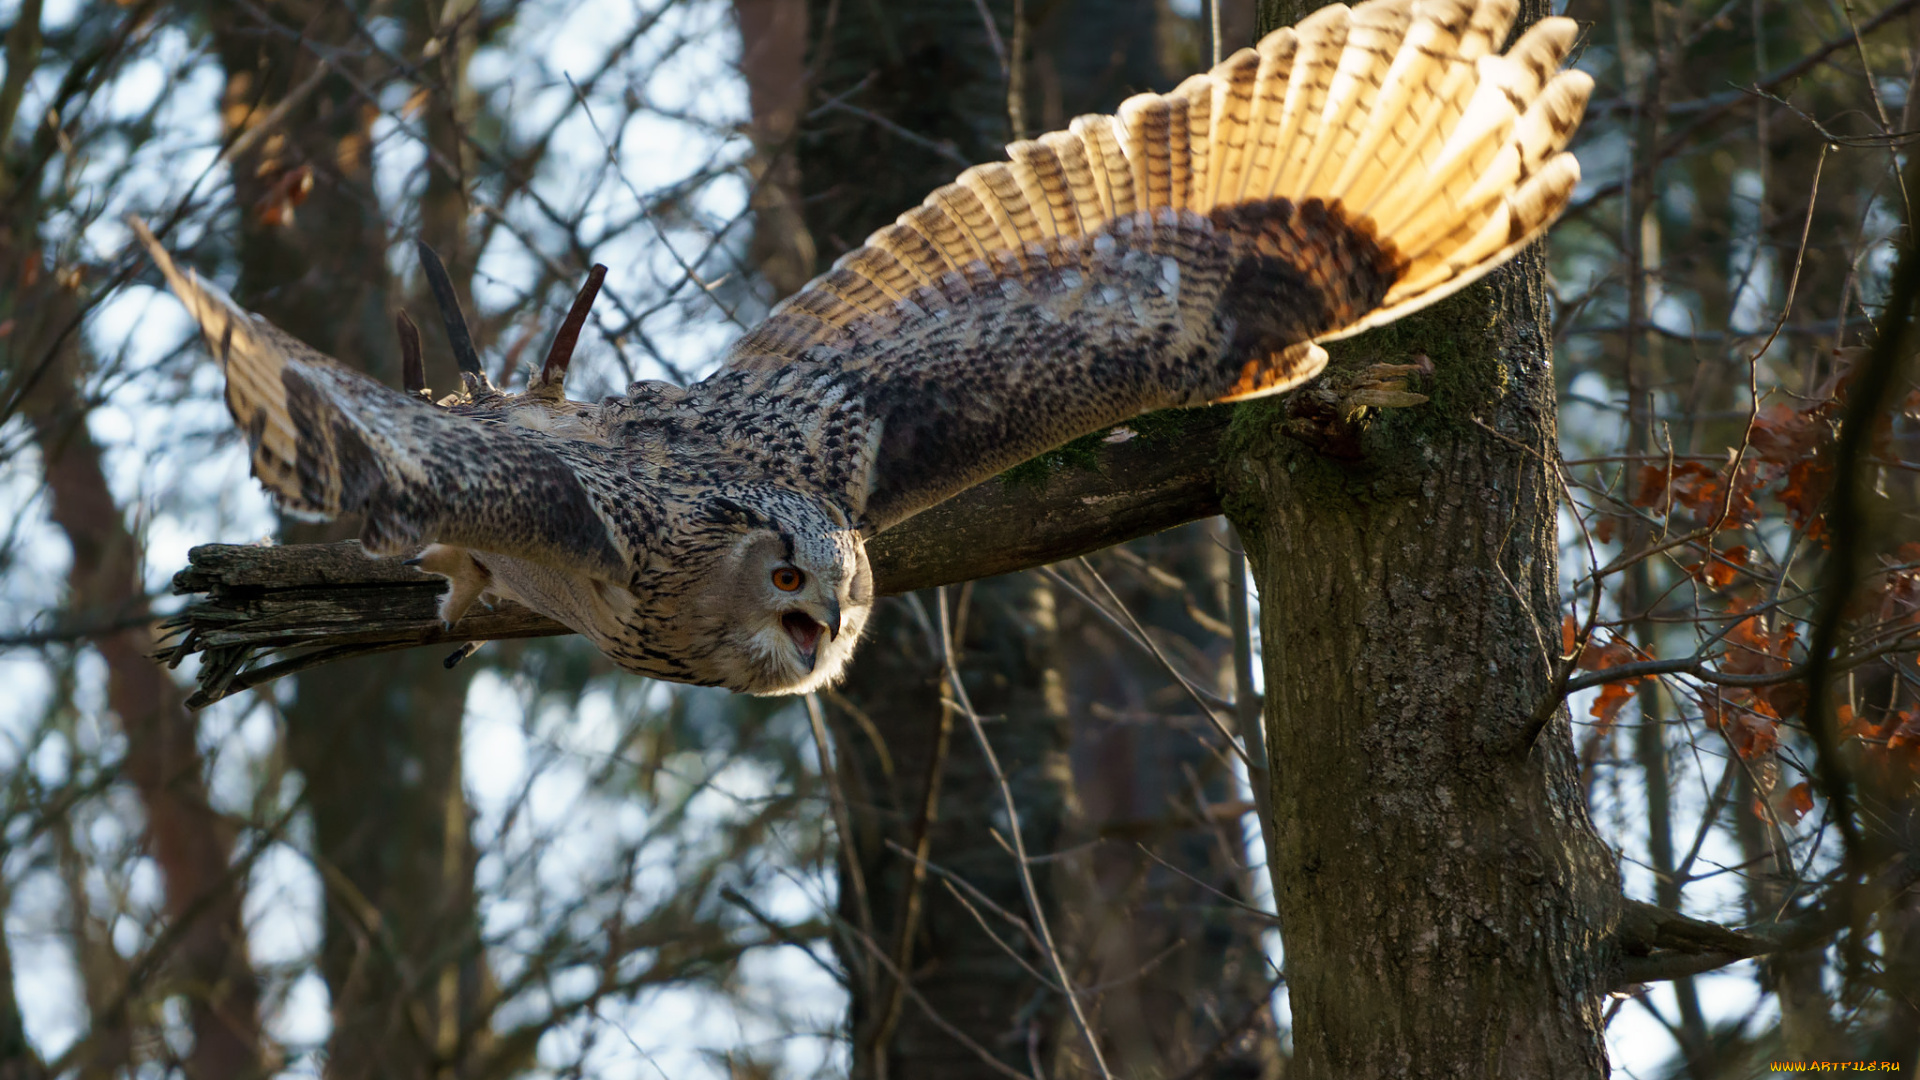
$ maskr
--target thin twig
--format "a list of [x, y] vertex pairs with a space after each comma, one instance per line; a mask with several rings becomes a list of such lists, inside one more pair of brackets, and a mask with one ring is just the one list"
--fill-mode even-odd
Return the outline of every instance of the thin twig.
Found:
[[936, 589], [938, 608], [937, 621], [946, 676], [951, 686], [955, 700], [966, 717], [997, 787], [1006, 813], [1020, 879], [1033, 921], [1035, 933], [1063, 991], [1076, 1024], [1087, 1044], [1102, 1080], [1112, 1080], [1112, 1076], [1051, 933], [1026, 854], [1018, 810], [1012, 791], [978, 715], [972, 707], [955, 659], [945, 588]]
[[[873, 937], [873, 920], [867, 885], [851, 825], [848, 808], [831, 752], [823, 714], [817, 695], [809, 693], [804, 696], [804, 705], [815, 739], [822, 778], [828, 789], [832, 814], [840, 841], [841, 853], [847, 869], [847, 878], [854, 892], [861, 933]], [[866, 975], [870, 986], [872, 982], [870, 971]]]
[[1139, 641], [1143, 642], [1171, 675], [1175, 678], [1199, 707], [1226, 744], [1250, 770], [1254, 763], [1227, 725], [1202, 696], [1200, 692], [1173, 664], [1136, 618], [1083, 555], [1076, 561], [1100, 587], [1107, 597], [1132, 627]]

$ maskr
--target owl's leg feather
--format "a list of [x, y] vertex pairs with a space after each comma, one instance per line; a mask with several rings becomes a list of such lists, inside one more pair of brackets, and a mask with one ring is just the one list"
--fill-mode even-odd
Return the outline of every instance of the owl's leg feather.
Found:
[[451, 630], [475, 603], [492, 590], [493, 583], [492, 574], [465, 549], [445, 544], [432, 544], [422, 553], [417, 564], [422, 571], [446, 577], [449, 582], [448, 591], [440, 598], [439, 615], [446, 628]]

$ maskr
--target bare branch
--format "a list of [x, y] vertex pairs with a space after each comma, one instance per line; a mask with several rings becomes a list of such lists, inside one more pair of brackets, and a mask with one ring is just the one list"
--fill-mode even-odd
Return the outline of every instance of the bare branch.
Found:
[[1855, 888], [1847, 887], [1834, 894], [1851, 902], [1822, 904], [1790, 919], [1734, 929], [1640, 901], [1627, 900], [1614, 940], [1623, 953], [1613, 984], [1618, 987], [1679, 978], [1717, 969], [1743, 959], [1813, 946], [1848, 926], [1853, 918], [1889, 904], [1920, 883], [1920, 860], [1909, 857], [1896, 864], [1877, 881]]

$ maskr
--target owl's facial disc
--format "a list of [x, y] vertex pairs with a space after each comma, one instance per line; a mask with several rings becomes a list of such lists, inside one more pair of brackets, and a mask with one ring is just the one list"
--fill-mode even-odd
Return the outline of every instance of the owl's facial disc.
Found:
[[768, 527], [747, 530], [737, 540], [725, 574], [730, 580], [716, 614], [723, 619], [717, 681], [735, 690], [760, 694], [807, 693], [837, 681], [844, 673], [872, 604], [871, 576], [858, 535], [828, 521], [774, 519]]
[[771, 588], [765, 595], [767, 607], [780, 634], [763, 636], [783, 637], [792, 650], [775, 649], [791, 662], [791, 674], [805, 683], [813, 684], [817, 676], [833, 677], [822, 669], [823, 662], [835, 665], [844, 663], [844, 654], [850, 650], [833, 648], [845, 630], [843, 613], [856, 567], [849, 564], [831, 544], [801, 543], [786, 534], [776, 534], [779, 543], [777, 552], [770, 546], [762, 551], [766, 566], [765, 581]]

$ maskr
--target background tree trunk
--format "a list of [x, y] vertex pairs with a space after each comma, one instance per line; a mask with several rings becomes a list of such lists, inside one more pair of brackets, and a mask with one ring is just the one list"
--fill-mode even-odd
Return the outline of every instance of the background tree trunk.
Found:
[[[1000, 797], [965, 721], [943, 688], [943, 659], [929, 619], [938, 617], [931, 593], [882, 602], [846, 686], [830, 700], [853, 812], [857, 866], [842, 865], [840, 899], [843, 924], [885, 950], [928, 1007], [917, 1005], [857, 941], [841, 944], [843, 964], [853, 978], [849, 1017], [854, 1077], [977, 1077], [984, 1066], [940, 1021], [1020, 1071], [1054, 1056], [1060, 1002], [1037, 986], [1022, 963], [1043, 964], [1010, 926], [889, 845], [929, 858], [1004, 910], [1029, 918], [1014, 860], [993, 837]], [[809, 226], [825, 260], [836, 257], [957, 174], [962, 163], [997, 158], [1009, 132], [1007, 82], [979, 7], [972, 0], [922, 0], [905, 4], [813, 4], [815, 87], [823, 98], [855, 92], [800, 137], [801, 177]], [[1072, 792], [1065, 752], [1066, 719], [1051, 652], [1054, 626], [1050, 589], [1029, 575], [1012, 575], [948, 590], [963, 680], [1010, 775], [1026, 845], [1036, 855], [1055, 849]], [[1013, 35], [1009, 3], [993, 3], [1002, 50]], [[969, 903], [1021, 954], [1017, 958], [979, 928]], [[907, 139], [873, 119], [874, 114], [926, 141]]]
[[[326, 898], [321, 970], [332, 998], [333, 1030], [327, 1054], [330, 1078], [426, 1077], [463, 1058], [485, 1034], [469, 1024], [484, 975], [471, 887], [472, 854], [460, 771], [464, 701], [473, 666], [446, 671], [441, 650], [414, 649], [366, 658], [303, 674], [286, 709], [288, 755], [303, 777]], [[395, 386], [400, 381], [387, 266], [389, 235], [371, 184], [372, 110], [345, 77], [327, 78], [283, 120], [283, 136], [264, 140], [233, 169], [241, 218], [238, 300], [314, 347]], [[415, 76], [430, 93], [422, 117], [437, 156], [421, 206], [421, 232], [446, 260], [471, 319], [468, 285], [474, 260], [460, 178], [464, 66], [474, 44], [470, 4], [403, 4], [411, 55], [420, 55], [429, 36], [441, 37], [437, 58]], [[318, 61], [306, 42], [262, 25], [237, 7], [212, 7], [218, 55], [227, 71], [226, 115], [230, 126], [255, 121], [315, 71]], [[357, 37], [352, 12], [337, 5], [288, 1], [265, 8], [280, 28], [299, 27], [307, 40], [348, 50]], [[313, 193], [287, 221], [261, 212], [281, 178], [301, 167], [314, 171]], [[418, 318], [427, 339], [429, 383], [439, 388], [455, 384], [439, 318]], [[287, 523], [281, 534], [289, 542], [331, 541], [357, 535], [357, 520], [319, 526]]]
[[[1607, 1076], [1600, 1007], [1618, 893], [1611, 858], [1587, 820], [1563, 712], [1529, 746], [1523, 740], [1559, 653], [1556, 554], [1555, 424], [1543, 264], [1536, 250], [1484, 284], [1424, 314], [1342, 345], [1329, 375], [1424, 352], [1436, 366], [1429, 405], [1375, 417], [1359, 438], [1359, 460], [1333, 461], [1295, 437], [1305, 418], [1289, 416], [1289, 399], [1241, 408], [1229, 457], [1226, 505], [1245, 542], [1262, 601], [1267, 731], [1279, 863], [1273, 868], [1293, 1013], [1294, 1067], [1301, 1076]], [[1544, 14], [1537, 3], [1522, 6], [1525, 21]]]
[[[1220, 915], [1221, 903], [1140, 852], [1141, 839], [1179, 869], [1232, 893], [1243, 892], [1238, 867], [1222, 859], [1220, 824], [1195, 808], [1196, 779], [1208, 798], [1230, 800], [1229, 782], [1193, 735], [1156, 720], [1142, 726], [1098, 718], [1092, 704], [1163, 707], [1172, 683], [1121, 641], [1034, 574], [985, 579], [949, 593], [964, 683], [1009, 771], [1029, 853], [1040, 856], [1090, 840], [1113, 841], [1034, 869], [1075, 984], [1102, 988], [1087, 998], [1090, 1018], [1119, 1076], [1177, 1075], [1229, 1038], [1233, 1048], [1212, 1055], [1206, 1076], [1257, 1075], [1279, 1055], [1262, 1008], [1266, 986], [1258, 923]], [[824, 262], [955, 177], [961, 162], [997, 159], [1017, 122], [1036, 134], [1090, 111], [1111, 111], [1129, 93], [1169, 87], [1204, 61], [1204, 37], [1153, 0], [1077, 0], [1056, 4], [992, 3], [992, 35], [973, 0], [926, 0], [908, 5], [813, 5], [817, 95], [842, 101], [800, 136], [804, 204]], [[917, 852], [1020, 918], [1029, 918], [1014, 861], [997, 839], [999, 797], [968, 728], [941, 687], [942, 659], [929, 634], [932, 596], [883, 604], [847, 685], [829, 703], [854, 813], [859, 873], [842, 873], [841, 914], [847, 926], [870, 930], [938, 1016], [1021, 1072], [1037, 1061], [1048, 1073], [1091, 1074], [1092, 1062], [1058, 995], [1044, 991], [1021, 965], [1047, 966], [1013, 928], [899, 852]], [[982, 1064], [852, 945], [842, 953], [852, 979], [853, 1076], [978, 1077]], [[1152, 548], [1204, 582], [1216, 579], [1211, 543], [1195, 528]], [[1181, 604], [1117, 580], [1122, 595], [1183, 626], [1171, 639], [1191, 647], [1196, 628]], [[1062, 619], [1071, 620], [1078, 643], [1071, 668], [1060, 650]], [[980, 929], [970, 903], [1021, 958]], [[915, 142], [874, 119], [874, 114], [923, 139]], [[1075, 788], [1098, 794], [1089, 815]], [[1085, 740], [1069, 767], [1068, 739]]]

